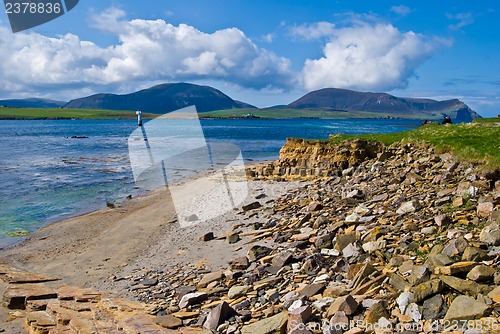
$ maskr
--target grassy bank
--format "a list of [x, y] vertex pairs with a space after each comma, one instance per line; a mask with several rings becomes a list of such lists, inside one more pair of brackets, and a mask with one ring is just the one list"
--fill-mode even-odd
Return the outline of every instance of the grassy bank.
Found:
[[242, 109], [231, 109], [200, 113], [200, 117], [205, 118], [247, 118], [248, 115], [252, 115], [259, 118], [270, 119], [310, 118], [333, 119], [373, 118], [397, 118], [426, 119], [432, 119], [427, 115], [399, 114], [382, 113], [378, 112], [354, 111], [340, 111], [313, 109], [283, 109], [279, 108], [263, 109], [244, 108]]
[[[16, 108], [0, 107], [0, 119], [17, 119], [21, 120], [28, 119], [132, 119], [136, 118], [135, 111], [122, 111], [110, 110], [88, 109], [45, 108]], [[143, 118], [153, 118], [159, 116], [154, 114], [143, 113]]]
[[388, 145], [397, 142], [413, 141], [427, 143], [433, 145], [441, 152], [451, 152], [460, 159], [466, 161], [480, 162], [484, 168], [489, 170], [500, 169], [500, 126], [498, 126], [498, 119], [482, 119], [480, 121], [468, 124], [457, 124], [445, 126], [434, 124], [422, 126], [417, 129], [394, 133], [386, 134], [348, 135], [339, 135], [331, 136], [329, 140], [334, 143], [359, 138], [380, 142]]

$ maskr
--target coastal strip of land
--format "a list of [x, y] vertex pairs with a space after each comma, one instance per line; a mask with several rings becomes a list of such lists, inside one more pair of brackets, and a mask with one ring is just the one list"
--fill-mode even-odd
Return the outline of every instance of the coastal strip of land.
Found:
[[[100, 333], [141, 332], [141, 327], [153, 333], [189, 332], [254, 333], [355, 333], [391, 331], [395, 328], [417, 332], [441, 332], [445, 330], [486, 330], [495, 333], [500, 327], [500, 189], [498, 155], [498, 127], [494, 122], [481, 125], [457, 125], [423, 128], [404, 134], [397, 140], [369, 138], [333, 138], [328, 142], [288, 140], [277, 161], [253, 167], [248, 171], [252, 191], [244, 205], [208, 223], [183, 230], [177, 226], [168, 192], [159, 191], [134, 199], [122, 207], [110, 208], [53, 224], [32, 235], [23, 243], [1, 252], [4, 301], [13, 308], [3, 314], [33, 330], [74, 330], [84, 326]], [[56, 281], [36, 283], [46, 294], [42, 299], [32, 290], [22, 293], [13, 277], [19, 271], [58, 277]], [[60, 285], [75, 285], [92, 290], [66, 290]], [[132, 300], [126, 308], [117, 298]]]

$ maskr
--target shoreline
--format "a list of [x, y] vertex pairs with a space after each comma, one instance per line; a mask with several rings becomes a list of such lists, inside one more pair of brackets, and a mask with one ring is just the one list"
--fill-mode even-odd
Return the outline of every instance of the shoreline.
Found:
[[[162, 188], [158, 188], [125, 200], [120, 205], [113, 207], [105, 207], [51, 222], [24, 237], [12, 237], [14, 241], [7, 245], [0, 248], [0, 260], [5, 260], [13, 265], [22, 269], [64, 277], [67, 267], [61, 263], [67, 262], [62, 255], [66, 254], [81, 253], [78, 249], [78, 245], [86, 245], [97, 237], [113, 242], [110, 246], [98, 252], [94, 252], [94, 256], [100, 253], [105, 254], [107, 249], [112, 253], [116, 253], [114, 248], [124, 249], [120, 245], [120, 238], [127, 239], [127, 233], [132, 234], [134, 230], [145, 231], [150, 234], [148, 238], [144, 238], [145, 244], [153, 245], [163, 238], [161, 232], [169, 231], [172, 225], [177, 224], [176, 213], [169, 191]], [[133, 258], [146, 249], [140, 249], [142, 245], [135, 245], [134, 251], [127, 256], [110, 261], [107, 256], [100, 256], [101, 260], [115, 268], [120, 268], [129, 263], [126, 261]], [[214, 172], [210, 171], [177, 180], [168, 187], [187, 188], [200, 177], [209, 175]], [[278, 183], [271, 187], [271, 194], [268, 200], [275, 198], [275, 193], [281, 193], [278, 188], [290, 189], [290, 184]], [[128, 226], [129, 232], [125, 232], [119, 228], [125, 222], [131, 222], [134, 218], [138, 221], [144, 221], [146, 216], [152, 220], [141, 226], [134, 221]], [[271, 162], [273, 160], [254, 160], [245, 162], [246, 167], [253, 167]], [[90, 277], [86, 279], [70, 279], [69, 284], [84, 285], [96, 279]], [[265, 188], [266, 181], [254, 181], [248, 180], [249, 185], [258, 189]], [[92, 256], [88, 256], [83, 260], [79, 260], [76, 255], [74, 264], [79, 264], [79, 269], [86, 269], [77, 262], [97, 263], [98, 261], [91, 261]], [[251, 188], [245, 202], [251, 200], [255, 190]], [[235, 213], [228, 212], [217, 218], [224, 219]], [[204, 228], [200, 223], [200, 227], [195, 226], [194, 232]], [[42, 251], [46, 255], [38, 255], [34, 253]], [[99, 271], [103, 272], [101, 265], [97, 264]]]
[[[98, 206], [88, 206], [88, 209], [82, 208], [74, 211], [74, 212], [63, 218], [51, 218], [44, 221], [42, 226], [38, 227], [34, 230], [29, 232], [27, 235], [19, 236], [13, 236], [6, 234], [0, 237], [0, 253], [4, 250], [14, 247], [25, 240], [30, 238], [30, 236], [42, 229], [50, 225], [65, 221], [66, 220], [83, 216], [88, 214], [106, 209], [108, 203], [104, 202]], [[122, 193], [123, 197], [115, 199], [115, 200], [112, 204], [119, 208], [121, 207], [131, 200], [140, 197], [145, 196], [159, 189], [154, 190], [136, 189], [137, 191], [126, 195]], [[194, 180], [199, 177], [205, 176], [213, 172], [211, 171], [198, 173], [198, 174], [180, 178], [172, 182], [171, 186], [178, 186]], [[245, 160], [245, 167], [254, 167], [262, 164], [263, 165], [274, 162], [268, 158], [261, 159], [263, 160], [253, 159]]]

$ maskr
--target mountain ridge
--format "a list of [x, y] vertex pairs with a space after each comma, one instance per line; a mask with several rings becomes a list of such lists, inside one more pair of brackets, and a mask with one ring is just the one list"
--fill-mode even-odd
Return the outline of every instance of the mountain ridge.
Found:
[[0, 100], [0, 106], [6, 107], [21, 108], [59, 108], [64, 106], [68, 102], [64, 101], [58, 101], [49, 99], [33, 98], [28, 98], [26, 99], [8, 99]]
[[400, 114], [403, 113], [421, 117], [423, 113], [432, 118], [448, 116], [458, 121], [470, 121], [481, 116], [463, 102], [457, 99], [453, 99], [441, 101], [425, 98], [408, 98], [398, 97], [385, 93], [363, 92], [334, 88], [326, 88], [310, 92], [293, 102], [287, 105], [286, 108], [301, 109], [328, 109], [336, 111], [368, 111], [376, 113]]
[[411, 98], [397, 97], [387, 93], [361, 92], [336, 88], [326, 88], [310, 92], [287, 105], [276, 106], [268, 108], [258, 109], [253, 105], [233, 99], [219, 90], [209, 86], [205, 86], [188, 83], [165, 83], [127, 94], [119, 94], [101, 93], [79, 98], [66, 102], [41, 99], [24, 99], [0, 100], [0, 104], [9, 107], [54, 108], [96, 109], [119, 110], [139, 110], [150, 113], [161, 114], [183, 108], [190, 105], [195, 105], [199, 113], [226, 110], [249, 109], [252, 115], [252, 109], [261, 111], [270, 110], [282, 110], [284, 115], [290, 110], [298, 110], [302, 112], [309, 110], [318, 110], [326, 113], [333, 112], [345, 112], [346, 118], [355, 117], [352, 113], [364, 113], [374, 118], [386, 117], [438, 119], [448, 115], [455, 121], [468, 122], [481, 116], [460, 100], [454, 99], [439, 101], [427, 98]]
[[187, 83], [168, 83], [158, 85], [132, 93], [126, 94], [95, 94], [90, 96], [72, 100], [67, 103], [63, 108], [91, 108], [115, 110], [140, 110], [146, 112], [161, 114], [183, 108], [192, 105], [196, 105], [198, 112], [203, 112], [221, 109], [226, 109], [248, 107], [256, 107], [245, 103], [234, 100], [219, 90], [209, 86], [204, 86]]

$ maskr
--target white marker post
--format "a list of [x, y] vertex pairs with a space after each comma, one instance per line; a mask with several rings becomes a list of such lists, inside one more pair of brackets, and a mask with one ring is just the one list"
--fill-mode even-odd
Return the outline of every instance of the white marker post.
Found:
[[136, 111], [136, 112], [138, 124], [138, 126], [142, 126], [142, 112], [140, 110]]

